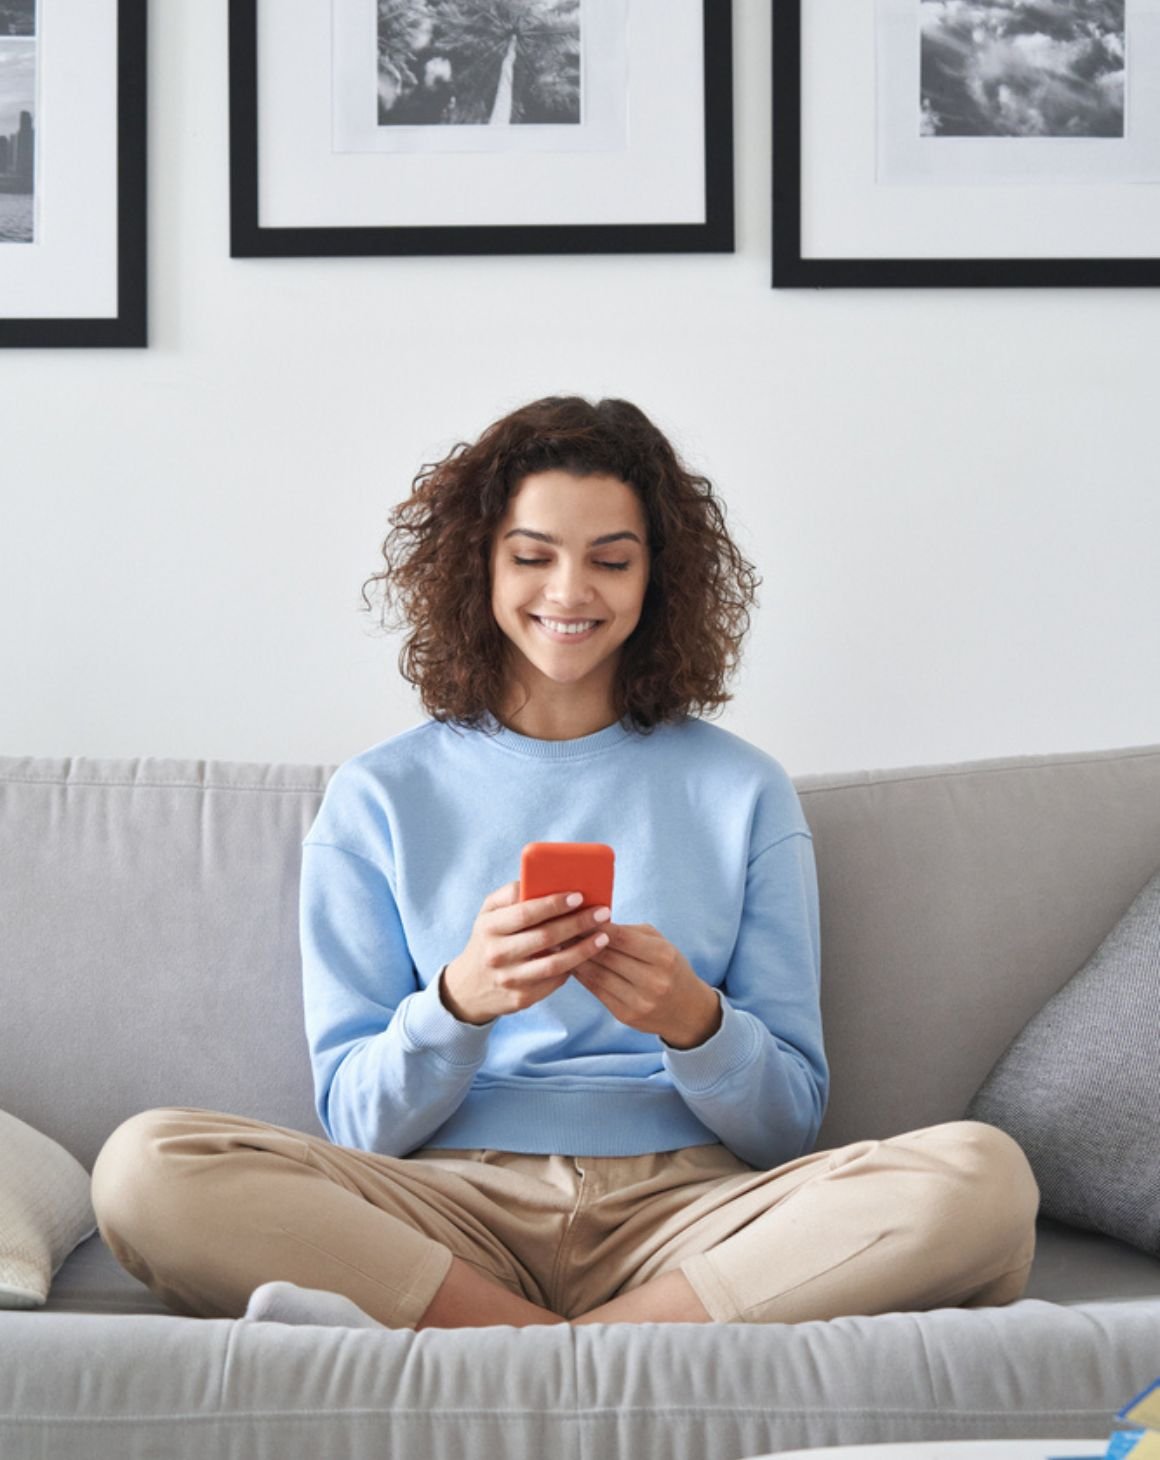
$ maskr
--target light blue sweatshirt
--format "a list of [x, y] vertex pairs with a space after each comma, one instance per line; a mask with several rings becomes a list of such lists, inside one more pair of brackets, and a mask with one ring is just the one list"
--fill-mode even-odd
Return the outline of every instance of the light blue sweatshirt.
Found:
[[[813, 1150], [830, 1084], [821, 1030], [818, 895], [812, 837], [793, 784], [778, 761], [739, 737], [695, 716], [640, 734], [617, 723], [580, 738], [553, 742], [520, 735], [489, 717], [497, 736], [432, 719], [370, 747], [336, 768], [301, 850], [300, 919], [305, 1021], [319, 1120], [332, 1142], [401, 1157], [425, 1145], [563, 1155], [627, 1156], [720, 1142], [755, 1169], [769, 1169]], [[624, 1024], [574, 978], [532, 1006], [477, 1027], [455, 1019], [439, 997], [441, 971], [466, 948], [485, 896], [519, 877], [522, 848], [531, 841], [603, 842], [616, 852], [612, 923], [649, 923], [681, 952], [721, 1001], [721, 1026], [699, 1046], [681, 1050]]]

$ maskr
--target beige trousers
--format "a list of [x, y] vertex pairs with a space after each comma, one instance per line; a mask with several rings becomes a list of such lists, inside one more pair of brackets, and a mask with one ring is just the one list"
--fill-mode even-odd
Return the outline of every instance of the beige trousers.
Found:
[[255, 1286], [274, 1279], [342, 1293], [389, 1328], [414, 1328], [440, 1287], [455, 1255], [505, 1287], [562, 1318], [574, 1318], [669, 1271], [682, 1271], [714, 1322], [771, 1323], [937, 1307], [1006, 1305], [1023, 1294], [1034, 1254], [1039, 1189], [1021, 1146], [995, 1126], [961, 1120], [808, 1154], [770, 1170], [754, 1170], [719, 1143], [627, 1157], [580, 1157], [424, 1146], [402, 1159], [333, 1144], [324, 1138], [240, 1116], [191, 1107], [149, 1109], [118, 1125], [100, 1151], [92, 1175], [92, 1197], [101, 1235], [122, 1265], [179, 1314], [240, 1317]]

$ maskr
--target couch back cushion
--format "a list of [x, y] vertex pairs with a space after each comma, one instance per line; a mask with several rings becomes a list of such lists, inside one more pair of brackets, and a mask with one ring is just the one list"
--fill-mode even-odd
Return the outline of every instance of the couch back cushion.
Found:
[[[234, 1112], [319, 1135], [302, 1019], [296, 900], [301, 846], [335, 766], [176, 760], [0, 757], [0, 1106], [65, 1145], [89, 1170], [107, 1134], [128, 1115], [159, 1105], [187, 1105]], [[821, 908], [822, 1010], [832, 1094], [817, 1145], [821, 1149], [962, 1117], [969, 1098], [1026, 1020], [1080, 968], [1160, 863], [1160, 745], [1124, 749], [794, 778], [816, 845]]]

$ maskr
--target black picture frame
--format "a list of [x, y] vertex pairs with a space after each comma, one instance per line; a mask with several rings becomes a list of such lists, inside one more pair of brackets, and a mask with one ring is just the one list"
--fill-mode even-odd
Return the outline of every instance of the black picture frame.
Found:
[[802, 0], [776, 0], [772, 7], [772, 288], [897, 287], [1135, 287], [1160, 285], [1160, 258], [1062, 258], [806, 258], [801, 255], [802, 165], [801, 86]]
[[117, 312], [115, 316], [51, 317], [0, 317], [0, 347], [147, 347], [147, 223], [146, 205], [147, 121], [147, 0], [117, 0], [117, 149], [116, 172], [117, 200]]
[[702, 0], [704, 49], [705, 222], [693, 223], [498, 225], [492, 224], [275, 227], [260, 225], [258, 205], [258, 0], [229, 0], [230, 194], [230, 257], [389, 255], [465, 255], [652, 252], [731, 252], [735, 249], [732, 100], [732, 33], [731, 0]]

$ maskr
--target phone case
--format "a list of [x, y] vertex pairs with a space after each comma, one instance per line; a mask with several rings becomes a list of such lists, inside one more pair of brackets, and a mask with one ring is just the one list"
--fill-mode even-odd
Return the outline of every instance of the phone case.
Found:
[[580, 906], [612, 906], [615, 854], [612, 846], [598, 843], [550, 842], [535, 842], [525, 845], [521, 854], [520, 901], [558, 893], [580, 891], [585, 900]]

